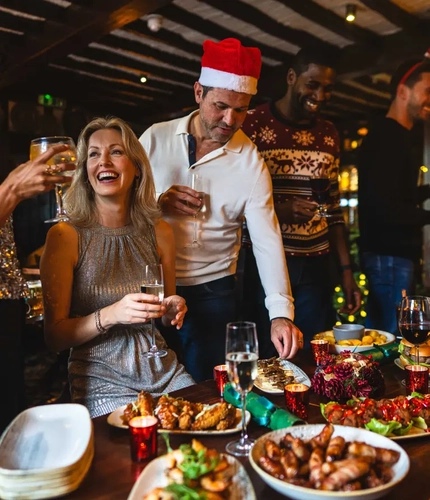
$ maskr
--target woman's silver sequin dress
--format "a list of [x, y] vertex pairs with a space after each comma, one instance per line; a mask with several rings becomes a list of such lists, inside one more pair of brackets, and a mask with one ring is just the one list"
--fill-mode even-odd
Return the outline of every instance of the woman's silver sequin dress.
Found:
[[[174, 352], [168, 349], [168, 355], [162, 358], [145, 358], [140, 355], [151, 348], [151, 328], [149, 323], [133, 326], [117, 326], [110, 329], [107, 334], [98, 336], [87, 343], [71, 349], [69, 361], [69, 376], [72, 400], [84, 404], [89, 410], [92, 418], [109, 413], [118, 407], [135, 400], [138, 393], [143, 390], [148, 391], [155, 397], [193, 384], [193, 380], [178, 361]], [[70, 316], [75, 317], [85, 316], [117, 301], [129, 293], [140, 292], [141, 279], [145, 265], [158, 262], [153, 228], [149, 229], [146, 235], [140, 235], [131, 225], [120, 228], [109, 228], [97, 225], [91, 228], [82, 228], [74, 226], [79, 236], [79, 253], [78, 262], [75, 268]], [[163, 337], [157, 332], [157, 346], [167, 348]]]

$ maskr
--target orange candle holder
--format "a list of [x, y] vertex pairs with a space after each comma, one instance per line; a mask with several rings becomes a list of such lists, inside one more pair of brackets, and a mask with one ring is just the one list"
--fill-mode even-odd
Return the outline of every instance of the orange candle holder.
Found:
[[224, 388], [225, 386], [229, 381], [227, 369], [227, 365], [223, 364], [215, 366], [213, 371], [214, 373], [214, 377], [218, 390], [220, 397], [223, 397]]
[[317, 366], [321, 366], [327, 359], [329, 355], [329, 349], [330, 345], [328, 340], [320, 339], [310, 340], [310, 342], [314, 359]]
[[413, 392], [417, 392], [423, 394], [427, 394], [429, 391], [429, 368], [421, 365], [406, 365], [405, 370], [406, 378], [405, 376], [406, 395], [409, 395]]
[[287, 409], [292, 413], [297, 416], [303, 419], [307, 419], [307, 411], [309, 400], [309, 386], [302, 384], [287, 384], [284, 388], [285, 401]]
[[157, 435], [158, 421], [156, 417], [152, 416], [138, 417], [140, 416], [132, 418], [129, 422], [130, 446], [131, 457], [134, 462], [143, 462], [151, 460], [157, 456]]

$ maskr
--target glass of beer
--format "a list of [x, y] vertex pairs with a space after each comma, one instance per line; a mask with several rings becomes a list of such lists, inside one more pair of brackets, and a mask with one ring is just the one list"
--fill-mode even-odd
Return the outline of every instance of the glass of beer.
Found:
[[[33, 160], [46, 151], [52, 146], [60, 144], [65, 144], [69, 145], [69, 149], [53, 156], [46, 164], [49, 166], [65, 163], [75, 163], [77, 159], [77, 155], [75, 143], [71, 137], [63, 136], [53, 136], [49, 137], [44, 137], [33, 139], [30, 146], [30, 160]], [[53, 223], [61, 221], [67, 221], [68, 219], [67, 215], [63, 207], [63, 199], [62, 199], [64, 187], [66, 183], [60, 183], [55, 185], [56, 206], [56, 213], [54, 217], [45, 221], [48, 223]], [[74, 171], [70, 171], [55, 172], [55, 175], [59, 175], [69, 177], [73, 175]]]

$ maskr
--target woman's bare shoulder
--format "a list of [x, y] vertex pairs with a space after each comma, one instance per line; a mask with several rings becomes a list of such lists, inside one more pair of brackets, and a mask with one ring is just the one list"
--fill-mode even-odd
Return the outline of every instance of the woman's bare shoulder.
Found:
[[66, 222], [59, 222], [50, 228], [47, 235], [47, 243], [54, 241], [60, 242], [63, 244], [68, 244], [72, 245], [77, 243], [78, 238], [78, 234], [75, 228], [70, 224]]

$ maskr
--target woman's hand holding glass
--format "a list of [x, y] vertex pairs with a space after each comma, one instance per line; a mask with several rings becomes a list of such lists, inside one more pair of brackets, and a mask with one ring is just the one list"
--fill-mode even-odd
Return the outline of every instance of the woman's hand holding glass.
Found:
[[113, 304], [104, 308], [105, 313], [103, 316], [108, 320], [101, 326], [108, 328], [118, 324], [125, 325], [141, 324], [162, 317], [166, 312], [166, 306], [159, 301], [159, 297], [155, 295], [146, 293], [131, 293], [126, 295], [121, 299]]

